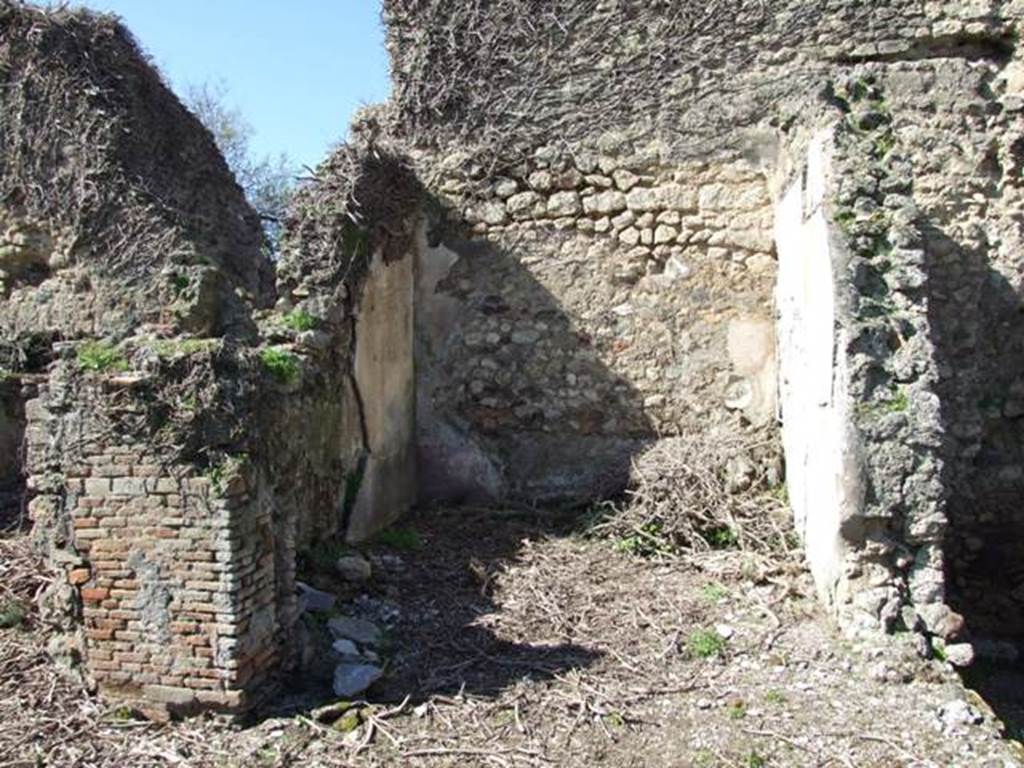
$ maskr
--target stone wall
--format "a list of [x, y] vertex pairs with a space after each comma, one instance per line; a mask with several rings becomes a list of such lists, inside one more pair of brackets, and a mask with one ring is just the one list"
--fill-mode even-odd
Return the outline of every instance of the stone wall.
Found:
[[[415, 229], [419, 197], [371, 148], [340, 153], [361, 173], [337, 174], [325, 163], [322, 182], [302, 188], [273, 282], [259, 224], [207, 132], [167, 89], [117, 21], [85, 12], [43, 11], [0, 0], [0, 144], [0, 462], [0, 494], [26, 474], [34, 543], [54, 576], [41, 598], [43, 618], [55, 629], [50, 650], [103, 692], [160, 718], [208, 709], [240, 711], [268, 692], [298, 661], [296, 561], [313, 546], [367, 537], [406, 510], [414, 495], [412, 357], [412, 251], [390, 234]], [[338, 190], [354, 177], [380, 190], [381, 199], [413, 201], [384, 220], [369, 215], [364, 188]], [[64, 143], [57, 163], [50, 129], [79, 122], [84, 130]], [[326, 199], [338, 216], [313, 217], [303, 204]], [[22, 466], [22, 431], [28, 451]]]
[[[1014, 399], [1024, 362], [1017, 340], [1021, 291], [1019, 173], [1012, 170], [1019, 97], [1013, 86], [1014, 58], [950, 49], [932, 59], [862, 63], [835, 81], [832, 93], [843, 115], [837, 129], [821, 136], [805, 172], [802, 197], [797, 184], [779, 213], [783, 412], [791, 496], [821, 588], [847, 628], [920, 628], [946, 642], [1019, 635], [1020, 584], [1012, 564], [1018, 557], [1016, 500], [1020, 495], [1020, 432]], [[972, 660], [972, 645], [950, 645], [961, 664]]]
[[[784, 426], [791, 496], [822, 596], [850, 631], [906, 627], [951, 640], [967, 636], [963, 623], [994, 626], [1018, 605], [998, 579], [1012, 570], [1021, 461], [1019, 419], [1020, 65], [1016, 50], [1024, 9], [1019, 2], [707, 3], [697, 12], [626, 0], [584, 3], [552, 13], [544, 4], [506, 0], [474, 13], [459, 4], [386, 1], [396, 91], [389, 129], [408, 147], [431, 194], [453, 222], [427, 233], [418, 288], [419, 438], [428, 498], [588, 498], [614, 488], [639, 443], [682, 432], [772, 432], [775, 354], [770, 325], [777, 254], [787, 240], [788, 275], [779, 287]], [[817, 179], [807, 178], [809, 145], [818, 136]]]
[[[420, 442], [433, 492], [443, 497], [447, 489], [436, 478], [453, 467], [450, 492], [539, 502], [559, 498], [593, 498], [619, 490], [625, 479], [630, 457], [646, 440], [697, 430], [726, 432], [771, 423], [775, 414], [774, 383], [769, 306], [775, 268], [771, 230], [771, 202], [764, 173], [752, 161], [674, 163], [657, 143], [638, 145], [611, 133], [574, 153], [549, 144], [504, 176], [486, 180], [488, 189], [481, 195], [469, 158], [447, 157], [439, 195], [458, 213], [456, 222], [437, 223], [420, 256]], [[730, 360], [730, 328], [735, 351], [749, 338], [762, 348], [741, 371]], [[472, 186], [479, 191], [468, 201], [464, 196]]]

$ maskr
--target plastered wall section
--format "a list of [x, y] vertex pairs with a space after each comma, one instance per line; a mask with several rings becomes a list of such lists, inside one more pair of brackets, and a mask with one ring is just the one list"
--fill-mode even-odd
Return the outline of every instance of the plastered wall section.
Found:
[[346, 533], [349, 541], [361, 541], [392, 522], [410, 506], [417, 496], [414, 448], [415, 414], [415, 379], [413, 357], [413, 325], [414, 259], [413, 254], [387, 264], [378, 250], [373, 259], [358, 307], [355, 348], [354, 375], [364, 423], [366, 458], [359, 493]]
[[819, 593], [828, 606], [836, 604], [848, 544], [841, 534], [843, 520], [860, 515], [862, 493], [855, 436], [850, 421], [851, 404], [846, 385], [845, 347], [835, 336], [842, 332], [837, 318], [836, 261], [825, 210], [826, 178], [831, 132], [819, 133], [811, 143], [806, 160], [806, 173], [784, 191], [775, 211], [775, 233], [779, 262], [776, 296], [778, 317], [779, 383], [782, 417], [782, 435], [786, 459], [788, 495], [797, 530], [804, 542], [805, 552]]

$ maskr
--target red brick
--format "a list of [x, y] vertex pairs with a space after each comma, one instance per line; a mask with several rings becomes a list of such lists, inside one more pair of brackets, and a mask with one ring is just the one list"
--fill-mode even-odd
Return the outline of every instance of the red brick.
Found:
[[90, 579], [91, 575], [90, 569], [86, 568], [75, 568], [70, 571], [68, 575], [68, 582], [73, 585], [78, 586], [85, 583]]
[[185, 680], [185, 686], [191, 689], [205, 689], [209, 690], [218, 689], [220, 686], [219, 681], [211, 679], [207, 679], [190, 677]]
[[113, 630], [107, 629], [86, 629], [85, 633], [88, 639], [95, 640], [111, 640], [113, 636]]
[[86, 587], [81, 589], [81, 596], [84, 602], [98, 602], [106, 600], [110, 595], [110, 590], [103, 588], [90, 588]]
[[95, 528], [99, 526], [99, 520], [95, 518], [78, 518], [73, 521], [74, 528], [79, 529]]

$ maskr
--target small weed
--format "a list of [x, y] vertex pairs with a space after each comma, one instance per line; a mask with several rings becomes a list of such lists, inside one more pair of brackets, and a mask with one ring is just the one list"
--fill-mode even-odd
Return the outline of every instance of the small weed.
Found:
[[128, 370], [129, 366], [122, 354], [113, 346], [99, 341], [84, 343], [77, 351], [77, 359], [80, 366], [85, 370], [94, 372], [121, 371]]
[[411, 528], [406, 528], [396, 527], [383, 530], [374, 537], [375, 543], [395, 549], [403, 551], [415, 551], [421, 549], [423, 545], [422, 539], [418, 532]]
[[609, 725], [616, 728], [622, 728], [626, 727], [626, 721], [623, 715], [618, 712], [612, 712], [604, 717], [604, 721]]
[[297, 332], [301, 332], [313, 330], [318, 326], [319, 322], [317, 318], [303, 311], [296, 310], [283, 316], [282, 323], [288, 328]]
[[616, 541], [614, 546], [617, 551], [640, 557], [670, 556], [677, 553], [677, 549], [665, 534], [661, 523], [652, 521], [638, 528], [631, 534]]
[[710, 603], [717, 603], [729, 596], [729, 591], [725, 586], [718, 582], [710, 582], [703, 587], [702, 592], [703, 597]]
[[116, 708], [111, 712], [111, 716], [114, 720], [124, 722], [140, 719], [138, 712], [132, 707], [127, 705], [123, 705]]
[[720, 550], [734, 548], [738, 542], [738, 538], [735, 532], [729, 526], [719, 526], [702, 533], [703, 537], [713, 549]]
[[876, 402], [861, 403], [857, 407], [858, 414], [869, 417], [878, 417], [889, 414], [906, 412], [909, 408], [910, 404], [909, 397], [904, 389], [897, 389], [892, 396]]
[[713, 768], [719, 764], [716, 756], [711, 752], [707, 750], [701, 750], [695, 753], [693, 762], [694, 768]]
[[228, 456], [220, 463], [210, 467], [206, 473], [214, 492], [219, 496], [224, 493], [233, 478], [238, 475], [247, 461], [248, 457], [245, 453], [241, 454]]
[[844, 208], [837, 211], [834, 217], [835, 221], [844, 232], [848, 232], [852, 225], [856, 220], [856, 215], [852, 209]]
[[27, 609], [19, 602], [12, 600], [0, 602], [0, 629], [10, 629], [20, 627], [25, 621], [28, 615]]
[[765, 699], [768, 703], [781, 705], [787, 703], [787, 698], [782, 692], [773, 689], [767, 692], [765, 696]]
[[497, 727], [501, 727], [513, 725], [515, 721], [515, 715], [513, 710], [509, 709], [506, 709], [496, 712], [492, 719], [493, 724]]
[[260, 351], [260, 359], [264, 367], [274, 378], [283, 383], [289, 384], [295, 381], [299, 375], [299, 360], [295, 355], [281, 348], [271, 347]]
[[747, 715], [747, 708], [744, 702], [738, 701], [731, 704], [728, 709], [729, 718], [735, 720], [744, 719]]
[[896, 139], [894, 134], [891, 130], [877, 137], [874, 144], [874, 151], [876, 158], [881, 159], [890, 153], [896, 147]]
[[216, 339], [184, 338], [186, 339], [162, 339], [152, 342], [148, 347], [161, 358], [168, 358], [180, 356], [190, 356], [213, 349], [218, 343]]
[[725, 640], [716, 632], [712, 630], [699, 629], [690, 633], [687, 639], [687, 649], [692, 656], [699, 658], [709, 658], [722, 655], [726, 647]]
[[351, 551], [344, 543], [328, 540], [321, 540], [307, 550], [302, 553], [302, 558], [306, 568], [318, 572], [333, 573], [338, 559]]
[[187, 275], [179, 274], [174, 274], [171, 278], [170, 282], [176, 293], [181, 294], [189, 288], [190, 284], [190, 280]]
[[790, 502], [788, 490], [788, 486], [784, 481], [778, 485], [771, 488], [770, 492], [773, 497], [781, 504], [788, 507]]
[[765, 758], [755, 751], [751, 751], [748, 756], [746, 762], [747, 768], [764, 768], [768, 765], [766, 757]]

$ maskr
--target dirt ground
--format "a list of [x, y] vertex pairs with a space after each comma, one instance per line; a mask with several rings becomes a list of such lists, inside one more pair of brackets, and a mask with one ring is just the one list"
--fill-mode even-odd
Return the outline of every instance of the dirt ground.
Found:
[[[45, 654], [46, 638], [30, 614], [19, 627], [0, 631], [0, 768], [39, 766], [221, 766], [228, 768], [304, 766], [615, 766], [759, 767], [764, 766], [1024, 766], [1024, 749], [1005, 735], [1019, 733], [942, 663], [919, 660], [908, 637], [885, 638], [872, 646], [849, 643], [833, 631], [816, 603], [809, 578], [798, 563], [728, 551], [672, 560], [640, 559], [608, 540], [587, 538], [568, 520], [469, 510], [420, 512], [401, 525], [416, 532], [400, 547], [377, 545], [366, 548], [376, 572], [369, 586], [350, 595], [345, 609], [385, 625], [389, 642], [387, 676], [370, 691], [367, 704], [351, 708], [335, 723], [319, 722], [315, 710], [331, 700], [315, 688], [282, 692], [242, 726], [208, 718], [167, 725], [148, 723], [90, 696], [59, 675]], [[0, 600], [26, 599], [39, 585], [27, 559], [23, 533], [0, 540]], [[1020, 677], [989, 670], [983, 690], [1003, 691], [994, 698], [1004, 718], [1021, 695]]]

